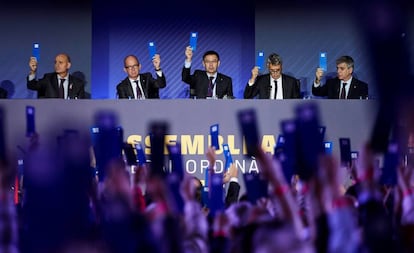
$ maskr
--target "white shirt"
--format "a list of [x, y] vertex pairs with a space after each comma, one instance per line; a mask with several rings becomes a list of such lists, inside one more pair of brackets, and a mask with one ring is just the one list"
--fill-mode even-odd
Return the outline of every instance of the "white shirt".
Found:
[[136, 81], [138, 81], [138, 86], [141, 92], [141, 98], [139, 99], [145, 99], [145, 95], [143, 91], [141, 83], [139, 79], [139, 75], [137, 79], [136, 80], [130, 79], [129, 78], [133, 91], [134, 95], [134, 99], [138, 99], [137, 92], [137, 88]]
[[352, 81], [352, 75], [351, 78], [349, 80], [345, 81], [341, 80], [340, 85], [339, 99], [341, 97], [342, 87], [343, 83], [346, 83], [345, 88], [345, 97], [346, 99], [349, 93], [350, 85]]
[[282, 77], [281, 76], [277, 79], [273, 79], [274, 78], [270, 77], [270, 85], [271, 89], [270, 94], [270, 99], [274, 99], [275, 97], [275, 90], [276, 92], [275, 85], [275, 80], [277, 81], [277, 88], [276, 99], [283, 99], [282, 81]]
[[60, 83], [61, 79], [65, 79], [64, 84], [63, 82], [64, 92], [64, 99], [67, 99], [68, 97], [68, 92], [69, 80], [69, 76], [68, 74], [65, 78], [64, 76], [63, 78], [58, 75], [58, 85], [60, 85]]
[[215, 84], [217, 76], [217, 72], [213, 75], [211, 75], [207, 74], [209, 81], [211, 76], [212, 78], [213, 76], [212, 84], [213, 82], [213, 87], [212, 96], [213, 98], [216, 97], [216, 86]]

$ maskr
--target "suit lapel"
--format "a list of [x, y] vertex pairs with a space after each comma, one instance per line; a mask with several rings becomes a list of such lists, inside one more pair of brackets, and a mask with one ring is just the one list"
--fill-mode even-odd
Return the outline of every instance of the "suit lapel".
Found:
[[357, 84], [357, 80], [354, 78], [352, 78], [352, 81], [350, 85], [349, 90], [347, 97], [347, 99], [350, 99], [355, 98], [354, 93], [355, 90], [356, 92]]
[[56, 72], [53, 76], [52, 81], [51, 79], [53, 90], [55, 94], [53, 94], [54, 96], [59, 97], [59, 91], [58, 76]]
[[339, 99], [340, 92], [341, 86], [340, 88], [341, 84], [341, 80], [338, 78], [337, 77], [335, 84], [335, 88], [336, 94], [335, 92], [336, 97], [335, 98]]
[[73, 87], [74, 89], [73, 85], [73, 81], [71, 75], [69, 75], [68, 86], [68, 96], [69, 98], [73, 98], [74, 97], [72, 93], [73, 93]]
[[141, 86], [144, 93], [145, 98], [149, 97], [148, 96], [147, 87], [147, 82], [145, 78], [144, 78], [141, 74], [139, 78], [140, 80]]
[[206, 71], [202, 71], [204, 72], [204, 75], [202, 75], [202, 80], [201, 84], [203, 86], [201, 86], [202, 88], [200, 92], [201, 92], [202, 96], [203, 97], [207, 97], [208, 93], [209, 82], [209, 78], [207, 73]]
[[217, 74], [217, 78], [216, 78], [214, 86], [215, 86], [216, 90], [216, 96], [218, 97], [222, 97], [223, 93], [222, 88], [223, 88], [221, 84], [222, 84], [222, 78], [220, 74], [218, 72]]
[[132, 87], [132, 85], [135, 85], [135, 83], [131, 83], [129, 79], [130, 78], [126, 78], [125, 86], [126, 86], [125, 88], [127, 97], [130, 98], [135, 99], [135, 97]]
[[271, 86], [270, 83], [271, 77], [270, 79], [270, 74], [267, 74], [266, 78], [265, 79], [265, 90], [264, 88], [265, 93], [265, 95], [264, 93], [266, 99], [269, 99], [270, 97]]
[[287, 87], [291, 87], [287, 85], [286, 86], [286, 82], [287, 82], [285, 77], [282, 73], [282, 88], [283, 98], [285, 98], [289, 97], [288, 94], [288, 92]]

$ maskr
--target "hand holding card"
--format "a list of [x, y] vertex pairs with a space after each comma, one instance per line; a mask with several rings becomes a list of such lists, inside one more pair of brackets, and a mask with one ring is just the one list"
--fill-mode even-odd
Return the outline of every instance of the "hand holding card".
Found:
[[152, 61], [157, 53], [155, 44], [154, 42], [150, 42], [148, 43], [148, 47], [150, 58], [151, 62]]
[[195, 52], [197, 47], [198, 32], [191, 32], [190, 37], [190, 47], [191, 47], [193, 52]]
[[256, 65], [259, 69], [259, 71], [263, 71], [265, 67], [264, 51], [263, 53], [263, 51], [259, 51], [257, 55], [256, 61]]
[[225, 171], [227, 171], [233, 162], [232, 156], [230, 152], [230, 150], [228, 144], [224, 144], [222, 145], [223, 149], [225, 158]]
[[38, 43], [33, 43], [32, 53], [32, 57], [35, 57], [37, 62], [41, 61], [40, 60], [40, 44]]
[[325, 73], [327, 70], [327, 53], [325, 52], [321, 52], [319, 55], [319, 68], [321, 68]]

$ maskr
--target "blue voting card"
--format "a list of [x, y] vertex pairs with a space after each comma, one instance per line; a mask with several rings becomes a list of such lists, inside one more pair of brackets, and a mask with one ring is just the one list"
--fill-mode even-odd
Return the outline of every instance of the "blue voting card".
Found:
[[212, 145], [216, 150], [220, 150], [218, 138], [219, 132], [219, 125], [217, 124], [213, 124], [215, 125], [210, 126], [211, 143], [211, 147]]
[[350, 138], [339, 138], [340, 158], [341, 164], [344, 165], [351, 165], [351, 159], [352, 161], [351, 154], [351, 149]]
[[318, 168], [318, 156], [322, 153], [324, 153], [324, 143], [319, 128], [319, 112], [317, 104], [312, 102], [313, 103], [304, 103], [299, 105], [295, 108], [296, 122], [296, 129], [297, 155], [297, 171], [300, 178], [306, 181], [310, 179], [314, 175]]
[[205, 195], [204, 201], [206, 202], [204, 202], [208, 208], [209, 205], [208, 204], [209, 200], [208, 202], [209, 183], [209, 180], [210, 176], [209, 167], [205, 167], [207, 168], [204, 168], [204, 183], [203, 192]]
[[326, 73], [327, 69], [327, 53], [325, 52], [321, 52], [319, 55], [319, 67], [323, 69], [323, 71], [325, 71]]
[[39, 63], [40, 59], [40, 44], [38, 43], [33, 43], [32, 52], [32, 56], [36, 58], [36, 62], [37, 60]]
[[30, 136], [35, 133], [35, 107], [31, 106], [26, 106], [26, 121], [27, 125], [26, 126], [26, 136]]
[[397, 143], [393, 141], [391, 141], [388, 145], [388, 151], [385, 153], [384, 158], [384, 164], [382, 174], [380, 179], [382, 184], [386, 185], [395, 186], [397, 183], [397, 169], [399, 162], [399, 148]]
[[106, 123], [100, 122], [97, 119], [96, 125], [90, 128], [91, 138], [95, 155], [96, 161], [96, 167], [100, 183], [104, 180], [106, 176], [106, 169], [109, 162], [114, 158], [120, 157], [122, 156], [123, 142], [123, 127], [110, 126], [112, 127], [105, 126]]
[[255, 156], [258, 150], [259, 144], [259, 134], [257, 124], [256, 113], [255, 109], [251, 108], [253, 109], [246, 109], [239, 111], [237, 115], [238, 117], [238, 123], [243, 137], [244, 135], [246, 145], [247, 153], [246, 155], [249, 157]]
[[227, 171], [232, 163], [233, 163], [233, 159], [229, 148], [228, 144], [224, 144], [222, 145], [223, 149], [225, 158], [225, 171]]
[[257, 55], [256, 61], [256, 65], [259, 69], [259, 71], [263, 71], [264, 69], [264, 65], [265, 61], [264, 57], [264, 53], [263, 51], [259, 51]]
[[149, 42], [148, 44], [148, 48], [151, 62], [154, 57], [156, 53], [157, 55], [156, 46], [154, 42]]
[[196, 51], [197, 46], [198, 32], [191, 32], [190, 37], [190, 47], [192, 48], [193, 52]]
[[151, 165], [150, 176], [156, 176], [161, 178], [165, 178], [166, 174], [164, 170], [164, 154], [165, 140], [165, 136], [168, 132], [169, 126], [168, 122], [164, 121], [155, 121], [150, 123], [149, 127], [151, 148]]
[[251, 173], [244, 173], [243, 176], [244, 181], [246, 188], [247, 197], [250, 203], [254, 204], [255, 205], [260, 198], [264, 198], [268, 197], [268, 181], [265, 179], [261, 178], [260, 174], [253, 172]]
[[294, 119], [288, 119], [280, 121], [280, 125], [283, 135], [283, 144], [279, 142], [279, 146], [276, 146], [275, 151], [275, 157], [281, 162], [284, 175], [287, 182], [290, 182], [293, 175], [296, 174], [297, 162], [297, 158], [296, 160], [297, 154], [298, 144], [296, 140], [297, 136], [296, 131], [296, 123]]
[[176, 175], [180, 181], [183, 179], [184, 175], [184, 171], [182, 158], [181, 149], [181, 144], [179, 143], [177, 143], [173, 145], [167, 145], [168, 152], [169, 154], [169, 158], [171, 161], [172, 166], [172, 170], [171, 173]]
[[145, 164], [146, 162], [146, 158], [143, 147], [142, 147], [141, 143], [137, 143], [136, 145], [135, 143], [135, 148], [137, 152], [137, 156], [138, 164], [141, 166]]
[[329, 141], [326, 141], [324, 142], [325, 154], [327, 154], [331, 155], [332, 153], [333, 147], [333, 143]]
[[211, 178], [209, 196], [209, 207], [210, 211], [209, 215], [211, 215], [211, 217], [215, 217], [216, 213], [224, 210], [224, 198], [223, 179], [223, 175], [218, 173], [213, 173], [212, 175], [211, 173]]
[[180, 186], [182, 181], [184, 177], [184, 172], [181, 151], [181, 147], [180, 143], [177, 143], [173, 145], [167, 145], [169, 156], [170, 161], [171, 159], [171, 167], [172, 165], [171, 173], [168, 174], [167, 179], [167, 183], [169, 187], [169, 190], [172, 194], [175, 205], [175, 210], [182, 214], [184, 210], [184, 201], [180, 193]]

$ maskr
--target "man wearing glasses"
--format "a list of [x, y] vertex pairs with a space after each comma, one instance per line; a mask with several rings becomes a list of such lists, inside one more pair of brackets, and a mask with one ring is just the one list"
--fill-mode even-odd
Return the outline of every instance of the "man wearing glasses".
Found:
[[202, 63], [205, 69], [206, 70], [195, 70], [191, 76], [190, 71], [193, 54], [192, 47], [188, 46], [185, 52], [186, 58], [182, 72], [182, 81], [190, 85], [190, 91], [191, 95], [197, 98], [207, 99], [216, 98], [218, 99], [229, 98], [227, 99], [234, 98], [233, 95], [232, 80], [230, 77], [218, 72], [218, 68], [220, 64], [220, 60], [219, 55], [216, 51], [208, 51], [204, 53]]
[[259, 99], [293, 99], [300, 98], [300, 85], [299, 80], [293, 77], [283, 74], [282, 73], [282, 60], [280, 56], [272, 52], [268, 57], [266, 65], [269, 72], [268, 74], [259, 75], [259, 69], [256, 65], [252, 70], [252, 74], [245, 88], [244, 93], [244, 99], [250, 99], [255, 98], [257, 95]]
[[152, 60], [153, 64], [156, 74], [156, 79], [153, 78], [152, 74], [148, 72], [144, 73], [140, 73], [141, 67], [138, 58], [134, 55], [129, 55], [124, 58], [124, 70], [128, 75], [122, 82], [117, 85], [117, 95], [119, 99], [159, 99], [159, 88], [163, 88], [166, 87], [166, 80], [160, 66], [160, 57], [157, 53]]

